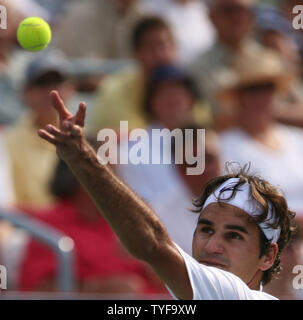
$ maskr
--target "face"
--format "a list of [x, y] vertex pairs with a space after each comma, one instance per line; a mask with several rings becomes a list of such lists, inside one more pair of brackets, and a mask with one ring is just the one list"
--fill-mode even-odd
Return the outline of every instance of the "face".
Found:
[[242, 0], [217, 0], [210, 12], [210, 17], [214, 24], [221, 39], [229, 43], [237, 43], [247, 37], [251, 33], [253, 26], [253, 15], [252, 10], [248, 5], [244, 4]]
[[54, 90], [58, 90], [63, 99], [66, 100], [70, 99], [74, 92], [72, 86], [67, 82], [58, 82], [56, 77], [46, 75], [43, 79], [39, 85], [30, 86], [25, 89], [24, 95], [24, 99], [27, 106], [41, 119], [52, 121], [57, 118], [57, 114], [53, 107], [50, 96], [50, 91]]
[[168, 82], [168, 81], [161, 84], [158, 89], [156, 93], [152, 99], [151, 106], [152, 112], [156, 120], [162, 124], [169, 129], [173, 129], [181, 126], [189, 121], [192, 115], [192, 111], [194, 100], [191, 94], [188, 89], [181, 84], [177, 82]]
[[[257, 130], [265, 128], [272, 122], [274, 118], [273, 101], [275, 92], [275, 88], [274, 83], [265, 83], [263, 84], [253, 85], [245, 87], [239, 89], [237, 93], [238, 99], [238, 103], [239, 107], [237, 108], [238, 112], [238, 117], [242, 123], [246, 126], [254, 126]], [[251, 120], [254, 119], [254, 121]]]
[[222, 204], [222, 206], [217, 203], [212, 203], [205, 208], [200, 215], [193, 239], [193, 256], [198, 262], [225, 270], [234, 274], [241, 278], [247, 284], [254, 278], [257, 272], [260, 272], [259, 281], [262, 275], [261, 271], [266, 271], [272, 264], [275, 258], [265, 255], [260, 258], [259, 234], [259, 230], [256, 224], [252, 221], [250, 216], [240, 209], [228, 204]]
[[172, 36], [168, 30], [162, 28], [158, 28], [148, 32], [144, 35], [140, 45], [137, 49], [135, 55], [140, 64], [147, 73], [159, 66], [165, 64], [173, 64], [176, 60], [176, 51], [174, 43]]

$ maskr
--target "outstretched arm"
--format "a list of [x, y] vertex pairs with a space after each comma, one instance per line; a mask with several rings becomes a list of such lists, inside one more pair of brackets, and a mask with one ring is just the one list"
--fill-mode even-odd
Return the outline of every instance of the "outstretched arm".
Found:
[[122, 243], [133, 256], [150, 264], [163, 282], [167, 284], [177, 297], [181, 299], [192, 299], [192, 290], [183, 259], [179, 252], [169, 237], [167, 232], [158, 217], [143, 200], [117, 177], [107, 165], [100, 164], [94, 151], [84, 137], [84, 124], [86, 108], [84, 103], [80, 104], [77, 114], [73, 116], [66, 108], [62, 100], [56, 91], [51, 91], [52, 102], [59, 115], [59, 128], [49, 125], [44, 129], [38, 131], [39, 136], [52, 144], [56, 146], [58, 156], [64, 160], [90, 195], [103, 215], [119, 238]]

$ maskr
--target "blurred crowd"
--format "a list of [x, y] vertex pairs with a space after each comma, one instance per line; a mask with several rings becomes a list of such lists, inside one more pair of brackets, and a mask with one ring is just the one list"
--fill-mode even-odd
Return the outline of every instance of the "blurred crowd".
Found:
[[[299, 0], [262, 1], [252, 0], [64, 0], [0, 0], [0, 4], [6, 5], [8, 14], [8, 30], [0, 30], [0, 206], [3, 213], [25, 216], [32, 221], [38, 221], [71, 238], [74, 243], [75, 291], [111, 294], [168, 294], [166, 289], [148, 266], [135, 260], [127, 254], [82, 187], [77, 182], [66, 165], [57, 159], [55, 149], [37, 136], [37, 129], [58, 122], [49, 97], [50, 90], [58, 90], [69, 108], [74, 111], [83, 99], [87, 102], [86, 134], [92, 145], [98, 148], [97, 135], [100, 129], [110, 128], [119, 132], [121, 120], [128, 121], [128, 129], [143, 128], [150, 132], [154, 129], [206, 129], [205, 144], [205, 171], [200, 175], [187, 175], [185, 170], [193, 164], [122, 164], [113, 166], [114, 171], [143, 198], [161, 218], [173, 240], [191, 255], [191, 243], [196, 221], [196, 214], [190, 212], [192, 198], [199, 196], [206, 182], [224, 172], [226, 162], [234, 162], [242, 166], [250, 162], [252, 173], [258, 174], [280, 188], [287, 198], [291, 210], [295, 211], [299, 233], [282, 258], [284, 268], [277, 280], [265, 287], [266, 291], [282, 299], [303, 299], [303, 293], [292, 288], [293, 266], [303, 263], [303, 241], [300, 231], [303, 219], [303, 31], [292, 28], [292, 7], [303, 2]], [[58, 259], [52, 249], [29, 232], [0, 219], [0, 263], [8, 269], [8, 289], [15, 291], [57, 291]], [[38, 53], [26, 52], [17, 45], [16, 32], [19, 22], [27, 16], [41, 16], [49, 22], [53, 31], [53, 39], [48, 49]], [[128, 136], [119, 137], [120, 150], [129, 146]], [[196, 134], [194, 138], [194, 148], [201, 142]], [[162, 151], [174, 154], [174, 147]]]

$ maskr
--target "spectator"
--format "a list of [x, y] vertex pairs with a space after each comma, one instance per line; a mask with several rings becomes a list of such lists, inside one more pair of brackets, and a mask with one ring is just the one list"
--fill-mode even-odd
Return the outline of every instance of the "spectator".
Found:
[[90, 0], [88, 1], [68, 4], [66, 10], [66, 15], [63, 15], [54, 32], [55, 36], [54, 45], [66, 53], [69, 57], [96, 58], [130, 58], [131, 48], [129, 47], [130, 37], [130, 33], [134, 25], [143, 15], [137, 4], [137, 0]]
[[[58, 164], [56, 172], [51, 184], [52, 193], [57, 197], [58, 201], [53, 208], [35, 216], [48, 225], [59, 230], [74, 240], [76, 256], [76, 291], [104, 293], [142, 293], [156, 293], [165, 292], [164, 287], [158, 285], [155, 277], [145, 265], [133, 259], [123, 249], [112, 231], [97, 209], [85, 190], [80, 185], [63, 161]], [[51, 291], [56, 290], [55, 277], [57, 268], [55, 256], [48, 248], [32, 239], [25, 250], [25, 256], [21, 265], [20, 284], [20, 290], [44, 290]]]
[[295, 30], [293, 27], [291, 22], [284, 16], [282, 11], [278, 8], [271, 6], [259, 5], [256, 15], [256, 24], [257, 34], [259, 38], [261, 43], [265, 46], [275, 50], [279, 52], [284, 59], [289, 63], [290, 67], [297, 68], [301, 69], [301, 63], [298, 45], [295, 41]]
[[[191, 254], [191, 244], [195, 223], [195, 215], [189, 212], [191, 195], [198, 196], [203, 186], [204, 174], [202, 175], [190, 177], [185, 174], [186, 165], [163, 164], [163, 160], [164, 156], [172, 153], [170, 147], [164, 143], [152, 141], [153, 137], [153, 129], [163, 129], [167, 128], [171, 131], [177, 128], [189, 127], [185, 125], [193, 121], [193, 108], [198, 95], [191, 78], [186, 75], [182, 70], [172, 66], [161, 66], [156, 69], [152, 75], [145, 94], [145, 105], [146, 112], [149, 116], [151, 124], [147, 127], [148, 139], [141, 141], [142, 150], [149, 150], [149, 164], [121, 164], [116, 167], [118, 175], [138, 193], [142, 197], [146, 200], [159, 216], [167, 228], [169, 233], [176, 242], [187, 252]], [[213, 165], [217, 160], [217, 155], [212, 147], [208, 146], [209, 150], [209, 154], [216, 154], [208, 158]], [[122, 152], [127, 148], [132, 146], [131, 142], [127, 140], [121, 142], [120, 149]], [[204, 175], [210, 178], [217, 171], [213, 168], [207, 166], [208, 174]], [[153, 164], [152, 159], [160, 157], [160, 164]], [[201, 143], [196, 134], [194, 144]], [[199, 127], [195, 126], [192, 128], [196, 129]], [[182, 224], [182, 229], [178, 228]]]
[[[209, 9], [210, 18], [216, 29], [218, 38], [215, 44], [205, 53], [196, 59], [188, 68], [196, 80], [202, 91], [203, 95], [207, 98], [216, 106], [214, 96], [216, 80], [216, 72], [224, 67], [229, 67], [235, 55], [242, 52], [253, 52], [256, 56], [263, 48], [253, 39], [252, 34], [254, 26], [254, 12], [253, 14], [255, 0], [211, 0], [207, 2]], [[215, 109], [214, 111], [222, 114], [216, 114], [217, 118], [216, 120], [218, 129], [228, 126], [232, 119], [229, 119], [229, 115], [221, 109]]]
[[149, 13], [159, 15], [169, 23], [177, 43], [178, 54], [180, 63], [185, 64], [191, 63], [198, 55], [203, 53], [213, 45], [215, 38], [215, 31], [213, 26], [209, 19], [206, 5], [201, 0], [169, 0], [155, 1], [146, 0], [141, 2], [143, 2], [145, 10]]
[[26, 72], [23, 92], [22, 96], [28, 109], [23, 116], [14, 126], [6, 128], [4, 132], [4, 139], [7, 146], [9, 159], [11, 164], [11, 168], [15, 197], [17, 206], [35, 206], [42, 207], [50, 205], [53, 200], [49, 192], [47, 187], [56, 163], [57, 159], [54, 148], [43, 142], [37, 136], [37, 127], [44, 126], [49, 123], [56, 123], [57, 119], [56, 114], [52, 108], [49, 93], [50, 90], [56, 88], [68, 99], [73, 95], [73, 88], [67, 80], [64, 69], [65, 61], [61, 55], [57, 53], [43, 54], [30, 63]]
[[303, 130], [278, 124], [275, 119], [274, 104], [278, 94], [285, 93], [292, 83], [292, 77], [285, 69], [283, 63], [275, 53], [270, 51], [258, 56], [253, 55], [239, 56], [235, 61], [234, 71], [230, 77], [223, 77], [218, 90], [218, 96], [221, 101], [227, 101], [235, 107], [236, 126], [222, 132], [220, 139], [222, 150], [222, 161], [235, 161], [241, 164], [251, 162], [254, 169], [277, 185], [282, 187], [290, 208], [299, 215], [303, 213], [303, 204], [301, 192], [303, 185], [303, 171], [301, 167]]
[[[137, 24], [133, 31], [132, 43], [133, 47], [134, 55], [138, 63], [138, 67], [127, 71], [115, 74], [102, 81], [98, 95], [94, 113], [89, 122], [89, 127], [91, 135], [95, 135], [100, 129], [108, 127], [118, 129], [120, 125], [120, 120], [127, 120], [129, 129], [146, 127], [149, 123], [145, 113], [142, 107], [143, 103], [144, 89], [148, 81], [151, 74], [156, 67], [165, 64], [172, 64], [176, 62], [176, 50], [174, 40], [170, 29], [166, 23], [160, 18], [156, 17], [146, 17]], [[197, 106], [195, 111], [196, 117], [201, 116], [201, 118], [209, 117], [209, 114]]]
[[285, 98], [277, 100], [275, 104], [276, 116], [279, 121], [285, 124], [303, 127], [303, 105], [302, 82], [302, 63], [298, 47], [293, 36], [294, 30], [290, 22], [284, 17], [279, 9], [272, 8], [270, 7], [265, 9], [261, 7], [257, 16], [257, 29], [260, 40], [263, 45], [278, 52], [283, 59], [289, 69], [293, 71], [296, 75], [296, 81], [294, 82]]

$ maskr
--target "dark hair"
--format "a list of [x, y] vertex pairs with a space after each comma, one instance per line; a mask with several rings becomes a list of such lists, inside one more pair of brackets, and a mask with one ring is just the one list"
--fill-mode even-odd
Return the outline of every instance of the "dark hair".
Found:
[[190, 75], [181, 69], [173, 65], [161, 65], [154, 70], [149, 79], [146, 85], [144, 93], [143, 102], [143, 108], [145, 115], [149, 118], [153, 118], [153, 114], [151, 106], [153, 98], [163, 83], [176, 83], [187, 89], [192, 96], [194, 101], [199, 99], [200, 101], [201, 97], [195, 81]]
[[63, 83], [67, 79], [65, 75], [59, 71], [54, 70], [50, 70], [48, 71], [43, 73], [33, 78], [27, 82], [26, 86], [29, 87], [42, 87], [46, 85], [55, 84], [59, 84]]
[[[252, 197], [261, 204], [264, 210], [263, 214], [253, 217], [253, 220], [258, 224], [265, 221], [267, 219], [268, 211], [268, 201], [272, 204], [276, 217], [276, 222], [269, 226], [275, 229], [279, 227], [281, 228], [280, 236], [277, 242], [278, 248], [278, 253], [274, 262], [271, 268], [263, 272], [262, 281], [263, 285], [265, 285], [271, 281], [273, 276], [279, 273], [281, 270], [280, 262], [281, 252], [293, 238], [296, 232], [296, 226], [293, 220], [295, 216], [295, 213], [289, 210], [286, 200], [282, 194], [272, 185], [270, 183], [255, 175], [248, 174], [249, 168], [247, 165], [239, 169], [236, 172], [217, 177], [211, 180], [206, 184], [200, 197], [193, 200], [193, 204], [197, 209], [192, 210], [193, 212], [200, 213], [207, 198], [222, 184], [229, 179], [234, 178], [238, 178], [239, 182], [233, 185], [228, 186], [221, 190], [218, 199], [218, 203], [220, 203], [220, 197], [223, 192], [228, 190], [232, 192], [231, 196], [228, 199], [224, 198], [226, 200], [233, 198], [241, 185], [249, 182], [251, 189]], [[264, 255], [270, 247], [271, 239], [268, 240], [259, 226], [260, 234], [260, 257]], [[227, 169], [231, 165], [230, 163], [227, 163]]]
[[132, 48], [134, 51], [138, 49], [141, 45], [143, 39], [146, 34], [147, 33], [154, 30], [159, 29], [166, 30], [171, 36], [173, 42], [174, 38], [171, 29], [167, 23], [161, 18], [156, 16], [145, 16], [136, 24], [133, 30], [131, 38], [131, 42]]

